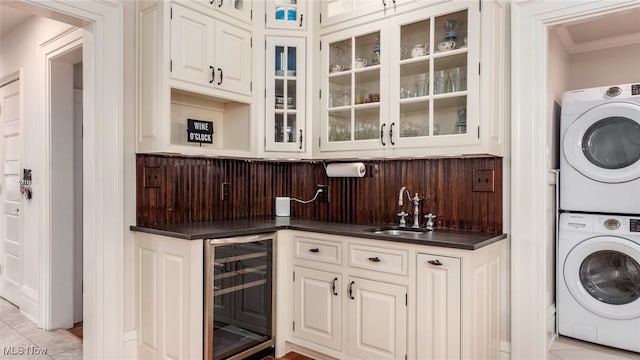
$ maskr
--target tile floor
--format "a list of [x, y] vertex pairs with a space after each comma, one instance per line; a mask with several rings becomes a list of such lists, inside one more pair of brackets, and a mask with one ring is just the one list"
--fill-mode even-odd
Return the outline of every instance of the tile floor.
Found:
[[[82, 344], [71, 336], [62, 333], [57, 331], [47, 331], [37, 328], [35, 324], [23, 316], [17, 307], [0, 297], [0, 359], [10, 359], [21, 360], [25, 359], [42, 360], [82, 360]], [[41, 354], [44, 350], [47, 354]]]
[[640, 360], [640, 353], [625, 351], [565, 337], [561, 336], [552, 344], [549, 354], [549, 360]]

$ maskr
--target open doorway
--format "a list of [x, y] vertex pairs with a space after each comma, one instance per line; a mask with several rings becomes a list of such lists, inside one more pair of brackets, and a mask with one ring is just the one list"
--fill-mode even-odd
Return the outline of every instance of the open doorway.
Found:
[[45, 56], [49, 76], [50, 100], [50, 148], [51, 232], [50, 249], [51, 263], [49, 276], [55, 286], [51, 286], [49, 298], [51, 309], [49, 316], [49, 328], [74, 329], [71, 331], [82, 338], [82, 310], [83, 306], [82, 291], [83, 267], [82, 257], [83, 241], [83, 223], [82, 200], [83, 192], [82, 113], [83, 91], [81, 34], [76, 32], [65, 36], [61, 47], [52, 52], [53, 56]]

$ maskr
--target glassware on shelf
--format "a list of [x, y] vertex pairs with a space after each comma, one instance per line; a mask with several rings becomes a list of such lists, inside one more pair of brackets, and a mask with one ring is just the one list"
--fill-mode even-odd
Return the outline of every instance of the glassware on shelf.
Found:
[[466, 107], [463, 107], [458, 109], [457, 114], [457, 122], [456, 120], [457, 132], [458, 134], [462, 134], [466, 133], [466, 124], [467, 126], [466, 117]]
[[448, 92], [448, 78], [449, 78], [447, 70], [437, 70], [436, 72], [435, 70], [434, 85], [434, 94], [442, 94]]
[[428, 89], [429, 79], [428, 74], [424, 73], [419, 74], [415, 75], [415, 93], [417, 97], [426, 96], [428, 95]]
[[461, 66], [459, 67], [455, 67], [448, 70], [450, 79], [450, 91], [453, 92], [463, 91], [466, 90], [466, 67]]

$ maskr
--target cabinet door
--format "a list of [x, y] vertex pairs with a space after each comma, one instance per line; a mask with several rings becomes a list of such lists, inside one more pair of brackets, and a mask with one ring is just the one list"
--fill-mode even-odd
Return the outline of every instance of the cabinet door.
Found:
[[216, 88], [246, 95], [251, 95], [251, 58], [251, 33], [231, 25], [218, 21], [215, 27], [215, 41], [214, 46], [215, 50], [214, 65], [216, 71], [215, 82]]
[[426, 16], [418, 12], [396, 17], [391, 20], [391, 42], [390, 57], [391, 91], [390, 122], [394, 132], [391, 141], [395, 147], [440, 147], [479, 144], [478, 128], [479, 110], [478, 102], [479, 94], [479, 78], [477, 73], [479, 58], [479, 16], [476, 9], [460, 7], [457, 2], [433, 7], [432, 11], [440, 15]]
[[269, 0], [265, 2], [266, 10], [266, 22], [268, 28], [305, 30], [307, 27], [308, 18], [307, 13], [307, 0]]
[[294, 332], [295, 336], [339, 351], [341, 347], [341, 299], [340, 295], [341, 283], [341, 275], [299, 267], [295, 268], [294, 300], [295, 304], [294, 314], [295, 327]]
[[407, 318], [407, 292], [406, 287], [358, 278], [350, 277], [347, 289], [348, 303], [348, 351], [351, 355], [366, 359], [405, 359], [407, 342], [406, 334]]
[[221, 13], [243, 21], [250, 24], [252, 20], [252, 0], [191, 0], [193, 1], [211, 14]]
[[172, 4], [171, 35], [171, 78], [199, 85], [210, 86], [213, 79], [213, 45], [215, 40], [214, 20], [206, 15], [193, 11], [176, 4]]
[[382, 149], [386, 143], [386, 119], [388, 99], [388, 66], [384, 52], [380, 47], [385, 44], [386, 32], [381, 30], [381, 23], [374, 23], [323, 37], [321, 56], [322, 92], [321, 137], [321, 151], [372, 149]]
[[305, 38], [280, 38], [268, 37], [267, 42], [266, 69], [266, 151], [275, 151], [304, 152], [306, 131], [305, 112]]
[[417, 359], [460, 359], [461, 343], [461, 297], [461, 263], [459, 258], [425, 254], [418, 254], [417, 269], [417, 340]]
[[321, 26], [326, 26], [341, 22], [350, 20], [354, 18], [363, 16], [370, 13], [383, 10], [393, 4], [393, 0], [327, 0], [322, 2], [321, 8], [322, 18]]

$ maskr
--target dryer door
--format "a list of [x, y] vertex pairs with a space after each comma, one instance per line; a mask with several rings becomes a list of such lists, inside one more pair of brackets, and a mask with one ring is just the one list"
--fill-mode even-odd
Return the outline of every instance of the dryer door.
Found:
[[632, 103], [620, 102], [599, 105], [588, 110], [575, 120], [567, 129], [562, 140], [563, 152], [568, 163], [579, 172], [585, 176], [594, 180], [607, 183], [618, 183], [630, 181], [640, 178], [640, 105]]
[[563, 267], [564, 280], [570, 292], [577, 302], [591, 312], [600, 316], [611, 319], [631, 319], [640, 317], [640, 245], [628, 239], [609, 236], [598, 236], [581, 242], [570, 251], [565, 260]]

